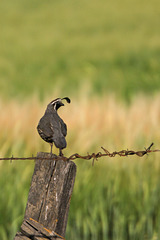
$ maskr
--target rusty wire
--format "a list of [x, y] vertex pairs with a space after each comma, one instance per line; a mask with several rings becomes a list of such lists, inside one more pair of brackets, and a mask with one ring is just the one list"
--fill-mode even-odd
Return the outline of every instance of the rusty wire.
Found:
[[102, 157], [106, 157], [106, 156], [110, 157], [114, 157], [117, 155], [121, 157], [124, 157], [133, 155], [137, 155], [138, 157], [142, 157], [147, 154], [155, 152], [160, 152], [160, 150], [159, 149], [151, 150], [151, 146], [152, 147], [154, 143], [151, 143], [149, 147], [148, 148], [144, 148], [145, 150], [138, 151], [128, 150], [115, 151], [111, 153], [103, 147], [101, 147], [104, 152], [104, 153], [101, 152], [89, 154], [89, 152], [87, 155], [83, 156], [77, 153], [73, 154], [69, 157], [62, 156], [52, 155], [49, 157], [43, 158], [45, 157], [35, 157], [35, 156], [24, 158], [26, 157], [12, 157], [14, 156], [7, 158], [0, 158], [0, 162], [2, 160], [10, 160], [11, 162], [17, 160], [57, 160], [55, 161], [60, 160], [66, 161], [73, 160], [71, 161], [78, 159], [91, 160], [92, 158], [92, 165], [93, 165], [95, 160], [98, 161], [98, 158]]

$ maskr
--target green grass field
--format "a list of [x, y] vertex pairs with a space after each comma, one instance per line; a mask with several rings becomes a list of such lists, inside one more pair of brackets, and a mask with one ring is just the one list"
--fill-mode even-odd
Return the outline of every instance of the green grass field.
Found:
[[160, 89], [160, 73], [159, 69], [160, 57], [160, 30], [159, 28], [160, 4], [158, 0], [149, 1], [139, 0], [133, 1], [119, 0], [111, 2], [101, 1], [83, 1], [79, 2], [73, 0], [65, 1], [33, 0], [32, 2], [16, 0], [14, 1], [6, 1], [2, 0], [0, 4], [0, 18], [1, 22], [0, 47], [0, 92], [5, 98], [18, 97], [22, 99], [34, 93], [43, 98], [56, 91], [65, 94], [75, 94], [77, 97], [77, 89], [83, 88], [84, 83], [88, 85], [90, 90], [90, 94], [99, 93], [100, 95], [115, 91], [117, 95], [127, 100], [131, 98], [132, 94], [139, 92], [154, 93]]
[[[160, 87], [160, 30], [159, 26], [160, 14], [160, 2], [156, 0], [148, 2], [143, 0], [119, 1], [83, 1], [79, 2], [75, 0], [63, 1], [35, 0], [31, 1], [23, 0], [6, 1], [2, 0], [0, 4], [0, 24], [1, 28], [0, 41], [0, 104], [1, 115], [0, 122], [0, 157], [11, 156], [29, 156], [40, 151], [49, 151], [49, 146], [40, 139], [36, 132], [36, 125], [46, 106], [49, 101], [59, 96], [71, 96], [72, 103], [59, 111], [68, 125], [68, 148], [64, 151], [67, 156], [75, 152], [83, 154], [90, 152], [98, 152], [103, 145], [110, 151], [128, 149], [138, 150], [149, 146], [152, 140], [155, 144], [154, 148], [159, 148], [160, 136], [159, 124], [160, 120], [160, 99], [159, 95]], [[89, 240], [160, 240], [160, 206], [160, 172], [159, 153], [140, 158], [136, 157], [104, 159], [98, 160], [93, 168], [90, 161], [76, 160], [78, 170], [70, 208], [66, 239]], [[34, 163], [20, 161], [11, 163], [7, 162], [0, 162], [0, 240], [12, 240], [21, 225], [25, 209]]]

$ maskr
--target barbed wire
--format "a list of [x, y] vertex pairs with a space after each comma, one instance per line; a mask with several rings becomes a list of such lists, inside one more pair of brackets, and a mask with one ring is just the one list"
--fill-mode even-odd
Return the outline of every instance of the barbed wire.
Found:
[[106, 149], [103, 147], [101, 147], [104, 153], [100, 152], [91, 154], [87, 153], [87, 155], [83, 156], [77, 153], [73, 154], [69, 157], [62, 156], [58, 156], [53, 154], [50, 155], [50, 157], [37, 157], [33, 156], [29, 157], [16, 157], [0, 158], [0, 161], [4, 160], [4, 161], [8, 160], [12, 162], [12, 161], [23, 160], [57, 160], [55, 161], [61, 160], [66, 161], [79, 159], [90, 160], [92, 159], [92, 165], [93, 165], [95, 160], [98, 161], [98, 158], [109, 156], [107, 157], [114, 157], [117, 155], [121, 156], [119, 157], [124, 157], [133, 155], [137, 155], [138, 157], [142, 157], [147, 154], [155, 152], [160, 152], [160, 150], [159, 149], [151, 150], [151, 147], [155, 144], [153, 143], [152, 142], [148, 148], [144, 148], [145, 150], [138, 151], [128, 150], [115, 151], [111, 153]]

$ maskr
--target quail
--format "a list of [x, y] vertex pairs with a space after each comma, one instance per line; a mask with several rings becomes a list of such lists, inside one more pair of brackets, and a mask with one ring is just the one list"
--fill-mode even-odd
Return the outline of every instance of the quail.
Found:
[[65, 98], [58, 98], [52, 101], [48, 104], [45, 112], [43, 116], [40, 120], [37, 127], [37, 130], [40, 136], [44, 141], [48, 142], [51, 146], [51, 153], [52, 155], [52, 150], [53, 144], [54, 142], [55, 146], [59, 149], [59, 155], [62, 156], [62, 149], [66, 148], [67, 143], [65, 138], [67, 134], [67, 127], [63, 120], [60, 118], [57, 112], [57, 111], [61, 106], [65, 106], [64, 105], [62, 101], [65, 100], [69, 103], [72, 101], [67, 97], [63, 97]]

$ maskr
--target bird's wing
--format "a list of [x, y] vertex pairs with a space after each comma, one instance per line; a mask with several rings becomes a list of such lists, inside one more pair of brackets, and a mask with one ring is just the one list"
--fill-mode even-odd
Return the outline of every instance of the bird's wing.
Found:
[[63, 120], [62, 120], [58, 114], [55, 114], [53, 120], [52, 118], [52, 122], [54, 125], [54, 129], [57, 128], [59, 129], [61, 135], [62, 134], [65, 138], [67, 134], [67, 127]]
[[54, 131], [53, 127], [50, 122], [51, 121], [46, 121], [46, 119], [44, 118], [42, 118], [39, 123], [37, 127], [37, 129], [41, 137], [47, 141], [51, 141], [53, 137]]
[[60, 117], [60, 119], [61, 131], [64, 137], [66, 137], [67, 133], [67, 126], [63, 121]]

